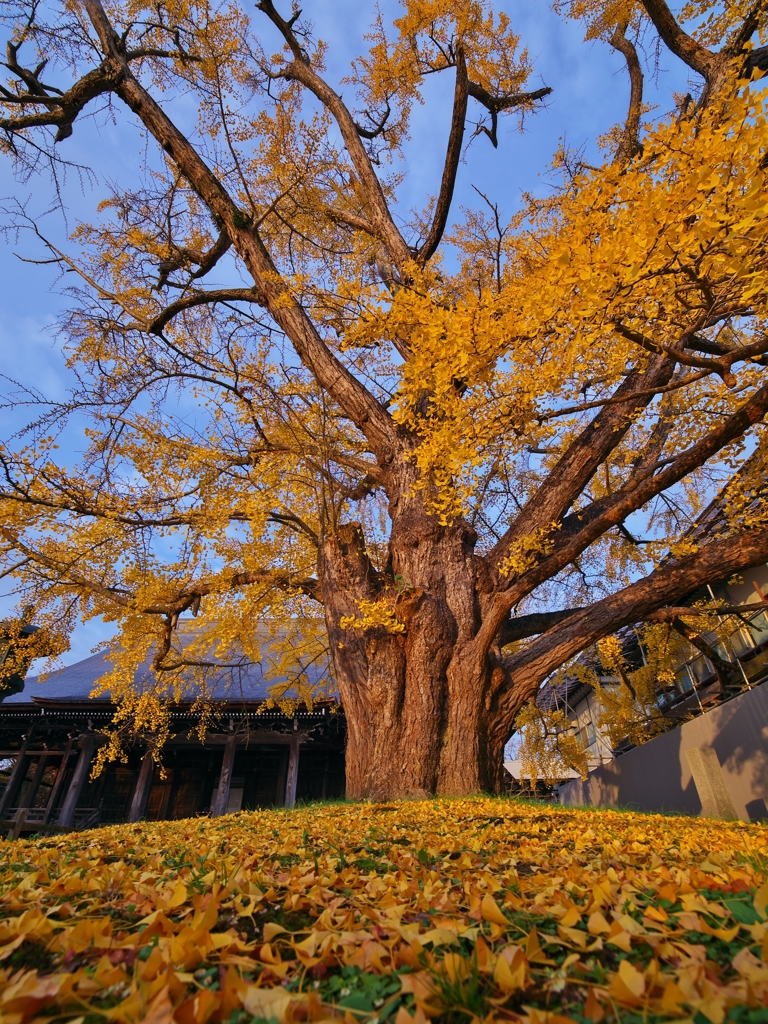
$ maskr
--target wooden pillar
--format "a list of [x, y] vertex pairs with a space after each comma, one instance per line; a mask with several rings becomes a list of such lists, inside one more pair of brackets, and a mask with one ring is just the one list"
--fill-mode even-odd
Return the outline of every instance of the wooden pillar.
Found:
[[12, 805], [23, 781], [27, 765], [27, 751], [32, 735], [32, 729], [24, 738], [5, 790], [0, 801], [0, 819]]
[[65, 779], [70, 756], [74, 742], [74, 737], [70, 736], [67, 743], [49, 798], [44, 815], [43, 822], [47, 824], [55, 807]]
[[292, 735], [290, 742], [288, 766], [285, 793], [285, 807], [290, 808], [295, 807], [297, 786], [299, 761], [300, 739], [299, 735]]
[[154, 774], [154, 759], [151, 751], [147, 751], [143, 757], [138, 778], [131, 802], [127, 818], [127, 822], [136, 822], [142, 819], [146, 812]]
[[288, 761], [288, 746], [280, 747], [277, 781], [274, 796], [274, 806], [282, 806], [284, 803]]
[[32, 808], [36, 794], [43, 776], [48, 758], [48, 754], [40, 754], [36, 769], [27, 792], [20, 803], [19, 807]]
[[225, 745], [221, 771], [217, 793], [211, 812], [212, 816], [220, 816], [227, 813], [234, 760], [236, 749], [236, 733], [230, 733], [227, 738]]
[[76, 807], [88, 778], [91, 761], [95, 747], [96, 739], [94, 733], [90, 732], [84, 735], [76, 767], [61, 809], [58, 822], [60, 826], [68, 827], [72, 824]]
[[16, 810], [14, 829], [9, 834], [10, 838], [14, 839], [14, 840], [19, 838], [26, 822], [28, 811], [28, 807], [21, 807]]

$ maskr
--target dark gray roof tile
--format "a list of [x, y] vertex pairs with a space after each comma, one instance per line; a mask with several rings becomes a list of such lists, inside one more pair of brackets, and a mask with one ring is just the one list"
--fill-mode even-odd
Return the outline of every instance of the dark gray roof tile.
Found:
[[[88, 700], [96, 680], [110, 670], [111, 664], [105, 652], [100, 652], [72, 665], [52, 673], [42, 682], [35, 676], [26, 678], [24, 690], [6, 697], [3, 704], [28, 703], [32, 700]], [[271, 687], [288, 679], [265, 678], [266, 665], [244, 661], [235, 667], [228, 665], [205, 670], [205, 685], [208, 696], [215, 700], [262, 701], [268, 698]], [[315, 687], [327, 682], [327, 666], [323, 661], [308, 665], [301, 678]], [[151, 672], [148, 662], [137, 671], [136, 680], [140, 685], [144, 680], [149, 685]], [[201, 690], [196, 685], [188, 699], [193, 699]], [[111, 698], [107, 693], [94, 699], [107, 702]], [[286, 692], [287, 697], [297, 692], [292, 686]], [[297, 660], [297, 674], [302, 670]]]

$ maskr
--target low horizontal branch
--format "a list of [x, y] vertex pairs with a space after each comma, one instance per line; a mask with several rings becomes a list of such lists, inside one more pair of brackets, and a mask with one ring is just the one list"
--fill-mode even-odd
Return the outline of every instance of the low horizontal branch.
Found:
[[573, 615], [585, 609], [579, 608], [557, 610], [534, 613], [511, 618], [504, 623], [499, 631], [498, 638], [499, 645], [503, 647], [516, 641], [528, 638], [545, 632], [552, 627], [564, 621]]
[[670, 606], [664, 607], [648, 616], [646, 621], [659, 622], [667, 622], [683, 616], [687, 618], [696, 617], [704, 617], [712, 615], [723, 617], [730, 615], [736, 615], [740, 617], [744, 615], [749, 615], [768, 608], [768, 601], [742, 605], [733, 605], [725, 604], [699, 608], [687, 606]]
[[165, 327], [175, 316], [184, 311], [202, 305], [208, 305], [223, 302], [240, 301], [265, 305], [266, 301], [256, 288], [230, 288], [199, 292], [187, 295], [175, 301], [168, 306], [148, 324], [147, 331], [152, 334], [160, 335]]

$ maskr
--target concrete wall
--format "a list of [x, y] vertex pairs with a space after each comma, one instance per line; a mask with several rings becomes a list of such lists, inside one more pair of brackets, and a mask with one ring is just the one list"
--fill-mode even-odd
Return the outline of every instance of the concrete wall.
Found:
[[664, 811], [700, 814], [702, 806], [685, 753], [689, 748], [712, 747], [716, 751], [736, 814], [744, 821], [768, 819], [768, 686], [767, 682], [623, 755], [591, 772], [586, 781], [576, 780], [563, 784], [559, 790], [561, 803], [572, 806], [626, 807], [644, 811]]

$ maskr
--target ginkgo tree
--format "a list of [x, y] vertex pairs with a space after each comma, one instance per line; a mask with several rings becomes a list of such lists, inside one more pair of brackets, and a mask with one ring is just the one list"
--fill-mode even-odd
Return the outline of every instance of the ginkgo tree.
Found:
[[[0, 533], [4, 567], [51, 644], [84, 618], [100, 615], [118, 626], [107, 687], [118, 706], [113, 756], [125, 731], [162, 731], [164, 702], [204, 690], [208, 667], [267, 656], [278, 676], [311, 690], [311, 666], [326, 663], [348, 720], [347, 793], [353, 797], [467, 793], [501, 786], [502, 750], [520, 710], [557, 666], [626, 624], [652, 621], [708, 580], [738, 573], [768, 560], [764, 489], [768, 288], [767, 129], [762, 91], [764, 4], [691, 2], [677, 15], [661, 0], [560, 5], [625, 56], [630, 80], [627, 122], [607, 132], [605, 163], [589, 168], [565, 151], [555, 155], [561, 183], [545, 200], [533, 199], [506, 225], [490, 197], [462, 212], [452, 202], [465, 145], [499, 146], [499, 119], [534, 112], [550, 90], [530, 88], [532, 67], [510, 20], [482, 0], [405, 0], [390, 21], [381, 10], [341, 92], [323, 68], [326, 49], [297, 9], [200, 0], [13, 0], [4, 6], [8, 39], [1, 98], [4, 153], [28, 176], [61, 166], [80, 120], [104, 110], [144, 132], [147, 167], [140, 188], [113, 187], [64, 247], [38, 234], [45, 257], [68, 271], [60, 337], [77, 386], [3, 451]], [[431, 75], [454, 97], [442, 177], [424, 213], [404, 220], [397, 202], [411, 111]], [[668, 116], [647, 120], [636, 40], [653, 34], [691, 71], [692, 91]], [[749, 466], [725, 497], [720, 529], [693, 539], [685, 532], [713, 491], [750, 456]], [[87, 447], [79, 463], [65, 466], [56, 449], [59, 426], [87, 418]], [[134, 670], [150, 658], [154, 686], [138, 691]]]

